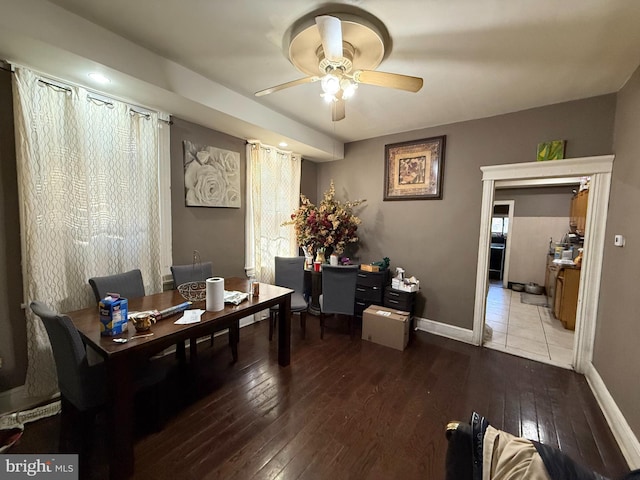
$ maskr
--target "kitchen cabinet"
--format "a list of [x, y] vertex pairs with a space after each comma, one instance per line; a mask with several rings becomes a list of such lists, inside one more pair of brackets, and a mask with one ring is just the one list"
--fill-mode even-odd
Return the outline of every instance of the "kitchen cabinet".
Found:
[[571, 231], [583, 236], [585, 232], [589, 190], [585, 189], [575, 194], [571, 201], [570, 212], [570, 227]]
[[561, 321], [565, 328], [571, 330], [575, 330], [575, 325], [580, 277], [580, 268], [564, 266], [557, 273], [555, 289], [554, 300], [552, 304], [554, 316]]

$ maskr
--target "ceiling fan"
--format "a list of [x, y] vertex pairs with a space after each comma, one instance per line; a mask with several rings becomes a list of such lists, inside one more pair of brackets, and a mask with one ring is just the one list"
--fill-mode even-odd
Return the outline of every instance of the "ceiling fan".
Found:
[[288, 47], [288, 57], [295, 67], [308, 76], [278, 85], [256, 92], [254, 96], [261, 96], [299, 85], [320, 81], [323, 92], [321, 96], [332, 105], [332, 118], [333, 122], [345, 119], [345, 100], [353, 95], [359, 84], [365, 84], [398, 89], [413, 92], [419, 91], [424, 83], [422, 78], [393, 73], [374, 71], [383, 59], [389, 42], [384, 26], [378, 26], [374, 23], [358, 16], [347, 14], [313, 16], [314, 22], [302, 22], [293, 28]]

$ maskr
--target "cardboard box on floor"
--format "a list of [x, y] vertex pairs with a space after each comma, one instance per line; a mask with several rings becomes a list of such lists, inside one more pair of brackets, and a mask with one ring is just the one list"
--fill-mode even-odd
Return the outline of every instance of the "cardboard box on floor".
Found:
[[400, 350], [404, 350], [408, 344], [409, 336], [410, 313], [403, 311], [382, 306], [370, 305], [363, 313], [362, 339]]

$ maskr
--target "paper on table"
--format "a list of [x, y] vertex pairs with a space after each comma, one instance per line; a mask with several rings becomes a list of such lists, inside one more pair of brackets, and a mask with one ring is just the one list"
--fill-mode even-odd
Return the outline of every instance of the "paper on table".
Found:
[[198, 309], [193, 309], [191, 310], [186, 310], [183, 316], [174, 322], [174, 324], [186, 324], [197, 323], [201, 321], [201, 315], [206, 310]]

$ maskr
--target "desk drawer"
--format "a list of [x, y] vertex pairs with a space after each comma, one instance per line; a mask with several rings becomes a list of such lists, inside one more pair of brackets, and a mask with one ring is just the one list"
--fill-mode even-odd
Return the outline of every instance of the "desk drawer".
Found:
[[413, 312], [414, 303], [415, 303], [416, 292], [407, 292], [394, 289], [390, 287], [386, 287], [384, 295], [384, 305], [391, 308], [396, 308], [404, 311]]
[[384, 306], [408, 312], [413, 312], [413, 305], [414, 305], [413, 301], [401, 300], [385, 297], [384, 300]]
[[360, 300], [355, 299], [354, 311], [354, 315], [358, 317], [362, 316], [364, 310], [368, 307], [370, 303]]
[[357, 285], [361, 286], [370, 287], [377, 287], [381, 289], [387, 284], [388, 274], [388, 269], [380, 272], [368, 272], [359, 270], [357, 274]]
[[381, 302], [377, 302], [365, 301], [356, 299], [355, 301], [354, 308], [354, 315], [357, 317], [362, 317], [363, 312], [370, 306], [373, 305], [380, 305], [383, 303]]
[[356, 288], [355, 299], [361, 300], [382, 303], [384, 291], [378, 287], [369, 287], [357, 285]]

